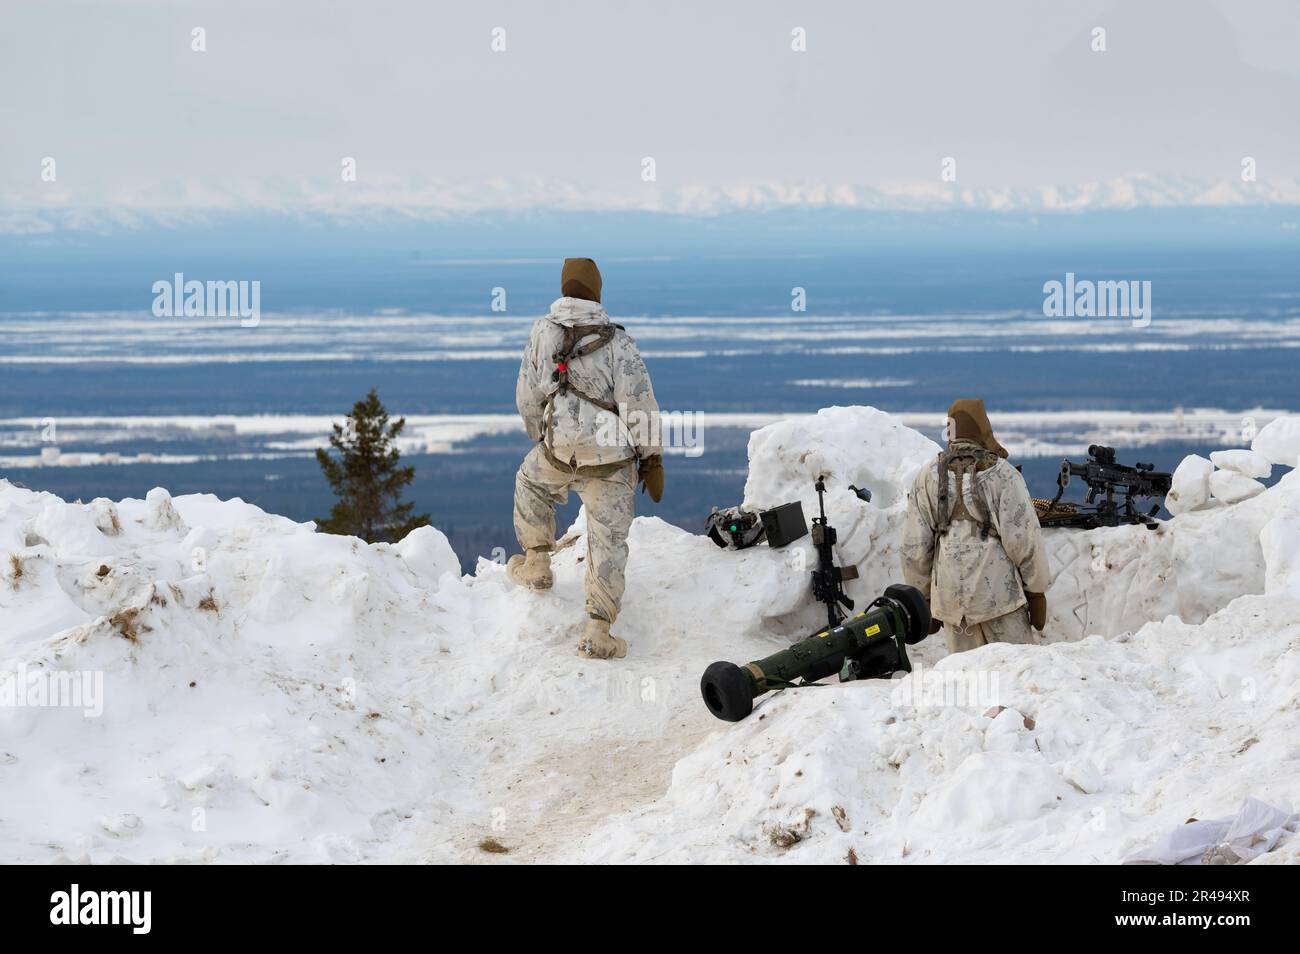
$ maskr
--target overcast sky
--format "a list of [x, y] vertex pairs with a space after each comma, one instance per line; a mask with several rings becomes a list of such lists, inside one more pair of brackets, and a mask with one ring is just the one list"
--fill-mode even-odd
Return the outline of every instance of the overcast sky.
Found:
[[[416, 210], [508, 206], [709, 208], [719, 197], [816, 201], [874, 190], [952, 190], [939, 182], [942, 158], [957, 159], [958, 187], [985, 195], [1132, 178], [1179, 196], [1219, 185], [1241, 193], [1241, 158], [1257, 159], [1259, 183], [1246, 189], [1266, 201], [1292, 192], [1300, 173], [1300, 4], [1290, 0], [1229, 0], [834, 2], [379, 2], [66, 3], [5, 0], [0, 18], [0, 209], [6, 212], [58, 209], [341, 208], [372, 203]], [[356, 157], [358, 182], [341, 181], [341, 158]], [[1107, 52], [1091, 51], [1093, 27], [1105, 27]], [[642, 182], [642, 158], [655, 158], [657, 182]], [[43, 158], [56, 159], [57, 182], [41, 181]], [[506, 52], [491, 51], [493, 27], [505, 28]], [[806, 29], [806, 53], [790, 49], [795, 27]], [[206, 30], [206, 53], [190, 49], [195, 27]]]

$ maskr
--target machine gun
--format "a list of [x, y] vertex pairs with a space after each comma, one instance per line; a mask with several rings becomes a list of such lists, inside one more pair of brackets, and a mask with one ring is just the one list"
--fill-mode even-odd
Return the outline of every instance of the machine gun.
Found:
[[[1040, 525], [1045, 528], [1063, 527], [1088, 529], [1141, 524], [1153, 530], [1160, 524], [1155, 518], [1160, 508], [1158, 503], [1144, 513], [1137, 508], [1135, 499], [1165, 496], [1170, 490], [1172, 479], [1171, 473], [1154, 471], [1154, 464], [1138, 463], [1132, 467], [1115, 463], [1115, 448], [1100, 445], [1089, 445], [1087, 462], [1078, 465], [1063, 459], [1057, 481], [1058, 491], [1052, 500], [1034, 499]], [[1060, 501], [1072, 477], [1079, 477], [1087, 484], [1088, 492], [1084, 504]], [[1122, 500], [1117, 500], [1116, 493], [1122, 493]]]
[[729, 662], [715, 662], [706, 669], [701, 680], [701, 694], [708, 710], [723, 721], [740, 721], [752, 712], [754, 699], [771, 690], [807, 686], [838, 671], [841, 682], [869, 678], [887, 678], [895, 673], [912, 671], [905, 647], [927, 638], [930, 622], [929, 606], [919, 589], [897, 583], [888, 587], [864, 612], [810, 636], [784, 650], [741, 667]]

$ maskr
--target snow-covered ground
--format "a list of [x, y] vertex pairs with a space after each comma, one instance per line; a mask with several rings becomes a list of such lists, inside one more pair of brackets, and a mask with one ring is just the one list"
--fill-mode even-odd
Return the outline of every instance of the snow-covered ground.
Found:
[[[536, 595], [511, 586], [502, 566], [484, 561], [464, 578], [442, 533], [424, 528], [396, 546], [362, 544], [210, 495], [73, 504], [0, 481], [0, 861], [268, 861], [1119, 861], [1188, 819], [1231, 815], [1247, 795], [1287, 808], [1300, 797], [1300, 476], [1300, 419], [1280, 417], [1259, 433], [1253, 448], [1180, 467], [1178, 515], [1155, 532], [1140, 528], [1049, 533], [1055, 579], [1045, 646], [993, 646], [948, 659], [940, 637], [915, 646], [916, 673], [905, 679], [777, 693], [739, 725], [714, 721], [698, 699], [698, 676], [710, 661], [757, 659], [807, 631], [820, 619], [808, 592], [811, 546], [729, 552], [648, 515], [635, 521], [621, 633], [631, 645], [627, 659], [596, 663], [573, 655], [582, 615], [583, 517], [563, 536], [553, 591]], [[813, 478], [829, 473], [828, 514], [840, 533], [840, 561], [863, 570], [849, 594], [867, 602], [899, 577], [897, 540], [908, 484], [938, 447], [894, 417], [859, 406], [771, 424], [752, 435], [746, 503], [762, 508], [797, 498], [814, 514]], [[1300, 861], [1300, 838], [1289, 837], [1261, 861]], [[1265, 466], [1289, 470], [1272, 488], [1250, 487]], [[870, 505], [847, 490], [850, 483], [873, 491]], [[42, 691], [77, 705], [43, 706]]]

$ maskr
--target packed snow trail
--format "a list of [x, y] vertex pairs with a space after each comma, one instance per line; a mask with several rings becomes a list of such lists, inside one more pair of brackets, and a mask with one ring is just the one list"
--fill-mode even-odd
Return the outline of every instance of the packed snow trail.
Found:
[[[1226, 504], [1194, 461], [1182, 474], [1189, 508], [1156, 532], [1136, 528], [1048, 534], [1054, 572], [1047, 646], [992, 646], [948, 660], [940, 637], [915, 647], [919, 671], [908, 679], [773, 694], [739, 725], [716, 722], [698, 699], [698, 676], [710, 661], [757, 659], [813, 629], [821, 617], [809, 594], [810, 546], [730, 552], [650, 516], [634, 523], [621, 632], [631, 645], [627, 659], [592, 662], [573, 653], [582, 622], [583, 516], [564, 536], [552, 592], [518, 590], [492, 562], [461, 578], [445, 537], [428, 527], [394, 547], [323, 535], [247, 504], [201, 496], [71, 504], [0, 482], [0, 674], [103, 676], [102, 714], [39, 705], [36, 695], [0, 707], [0, 857], [14, 861], [833, 861], [1117, 861], [1188, 818], [1231, 815], [1246, 794], [1284, 805], [1300, 791], [1300, 477], [1288, 471], [1275, 486]], [[897, 540], [907, 486], [937, 445], [873, 408], [835, 408], [754, 432], [745, 503], [762, 508], [797, 498], [814, 513], [813, 477], [830, 473], [829, 517], [840, 533], [840, 560], [863, 568], [849, 595], [868, 601], [897, 579]], [[1300, 428], [1281, 418], [1256, 440], [1273, 465], [1295, 466]], [[1294, 837], [1254, 863], [1296, 859]], [[932, 704], [961, 686], [975, 689], [961, 704]], [[871, 505], [846, 490], [850, 482], [874, 491]]]

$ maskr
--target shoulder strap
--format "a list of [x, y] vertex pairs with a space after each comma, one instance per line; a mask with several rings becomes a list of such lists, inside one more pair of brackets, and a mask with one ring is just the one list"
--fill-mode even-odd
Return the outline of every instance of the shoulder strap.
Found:
[[[557, 363], [589, 354], [608, 344], [613, 338], [617, 330], [621, 330], [621, 326], [609, 323], [562, 326], [563, 336], [560, 350], [553, 356]], [[579, 347], [578, 343], [588, 336], [595, 336], [596, 340]]]
[[[543, 400], [543, 413], [546, 424], [543, 442], [549, 451], [553, 448], [553, 405], [557, 395], [570, 393], [608, 412], [618, 414], [618, 408], [615, 403], [594, 397], [576, 386], [569, 378], [569, 363], [576, 358], [584, 357], [609, 344], [619, 330], [625, 330], [622, 325], [610, 322], [596, 324], [561, 326], [562, 337], [559, 349], [551, 355], [555, 366], [551, 377], [556, 385]], [[594, 335], [595, 340], [579, 346], [580, 341]]]
[[[551, 378], [557, 384], [544, 403], [549, 405], [557, 394], [571, 392], [582, 399], [612, 413], [617, 413], [617, 406], [612, 402], [597, 398], [578, 388], [569, 378], [569, 363], [574, 359], [586, 356], [609, 344], [618, 330], [623, 330], [621, 325], [607, 322], [598, 324], [562, 326], [563, 336], [560, 349], [551, 356], [556, 365]], [[595, 336], [595, 340], [579, 347], [579, 342], [590, 336]]]
[[977, 504], [977, 509], [984, 512], [976, 517], [976, 522], [980, 523], [982, 539], [986, 539], [990, 536], [1000, 539], [1000, 535], [993, 523], [992, 516], [992, 509], [983, 497], [980, 484], [976, 479], [978, 469], [971, 469], [971, 501]]
[[942, 535], [948, 530], [952, 516], [950, 502], [948, 475], [952, 468], [952, 462], [956, 454], [951, 450], [945, 450], [939, 454], [936, 460], [937, 472], [937, 497], [938, 509], [935, 522], [935, 529], [936, 535]]

